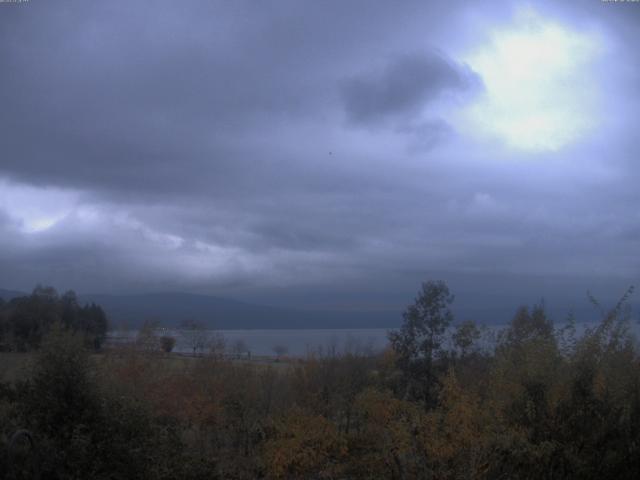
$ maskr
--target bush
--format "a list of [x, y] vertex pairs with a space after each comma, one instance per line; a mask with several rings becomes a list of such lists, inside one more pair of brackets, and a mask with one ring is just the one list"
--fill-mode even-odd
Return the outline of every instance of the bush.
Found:
[[174, 337], [170, 336], [163, 336], [161, 337], [160, 338], [160, 346], [163, 351], [167, 353], [170, 353], [174, 348], [176, 343], [176, 339]]

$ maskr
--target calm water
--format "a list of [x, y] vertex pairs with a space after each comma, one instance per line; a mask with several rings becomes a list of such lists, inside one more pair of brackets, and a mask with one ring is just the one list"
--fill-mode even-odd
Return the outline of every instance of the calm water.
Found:
[[[240, 342], [252, 355], [263, 356], [276, 356], [275, 347], [283, 347], [287, 355], [294, 356], [304, 356], [309, 353], [320, 351], [324, 352], [333, 351], [337, 352], [354, 351], [378, 351], [383, 349], [387, 343], [387, 336], [388, 329], [343, 329], [271, 330], [224, 330], [208, 331], [207, 335], [212, 341], [217, 334], [222, 336], [226, 345], [226, 352], [231, 353], [238, 349]], [[169, 335], [175, 337], [177, 341], [174, 351], [179, 352], [190, 353], [192, 349], [188, 339], [183, 338], [180, 331], [168, 329], [158, 333], [158, 335]], [[121, 332], [116, 331], [111, 333], [111, 338], [116, 342], [136, 338], [137, 331]]]
[[[310, 353], [340, 353], [349, 352], [372, 353], [383, 350], [388, 343], [387, 336], [389, 329], [290, 329], [267, 329], [263, 330], [227, 330], [205, 331], [204, 336], [210, 344], [217, 338], [223, 338], [227, 354], [242, 352], [257, 356], [276, 356], [277, 347], [281, 347], [280, 354], [292, 356], [305, 356]], [[192, 353], [192, 344], [180, 330], [163, 329], [156, 334], [176, 337], [175, 352]], [[483, 328], [481, 345], [493, 345], [497, 334], [504, 325]], [[130, 341], [136, 339], [137, 331], [120, 332], [115, 331], [110, 333], [110, 341], [114, 343]], [[597, 321], [576, 324], [577, 336], [581, 335], [585, 328], [596, 327]], [[636, 338], [640, 338], [640, 327], [637, 322], [632, 322], [630, 327]], [[561, 328], [563, 324], [557, 324], [555, 328]], [[209, 351], [208, 346], [203, 351]]]

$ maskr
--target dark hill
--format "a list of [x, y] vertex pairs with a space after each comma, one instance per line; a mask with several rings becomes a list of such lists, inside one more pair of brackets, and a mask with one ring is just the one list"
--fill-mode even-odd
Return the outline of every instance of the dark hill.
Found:
[[314, 328], [387, 328], [399, 326], [401, 318], [399, 312], [373, 311], [327, 311], [295, 309], [258, 305], [212, 296], [182, 293], [152, 293], [150, 294], [110, 295], [99, 294], [79, 296], [81, 302], [95, 302], [104, 308], [112, 324], [116, 325], [124, 323], [133, 328], [140, 326], [146, 320], [156, 320], [167, 326], [176, 326], [185, 319], [199, 320], [211, 328], [226, 329], [258, 329], [281, 328], [295, 329]]
[[19, 297], [27, 295], [26, 293], [17, 291], [8, 290], [0, 289], [0, 296], [3, 300], [8, 301], [12, 299], [12, 298]]
[[[185, 293], [160, 293], [111, 295], [107, 294], [90, 294], [78, 296], [81, 303], [94, 302], [104, 308], [113, 327], [125, 324], [132, 328], [138, 328], [147, 320], [155, 320], [169, 327], [179, 325], [181, 321], [188, 319], [200, 321], [211, 328], [226, 329], [270, 329], [369, 328], [397, 328], [401, 325], [403, 306], [395, 310], [347, 311], [314, 309], [310, 310], [260, 305], [219, 297]], [[457, 321], [471, 319], [486, 325], [497, 325], [506, 324], [513, 317], [519, 302], [507, 299], [493, 299], [489, 301], [481, 299], [468, 299], [466, 305], [458, 298], [452, 307]], [[598, 312], [585, 299], [572, 308], [578, 323], [599, 320]], [[570, 302], [556, 300], [553, 305], [547, 305], [549, 314], [558, 326], [563, 324], [570, 310]], [[6, 300], [28, 294], [23, 292], [0, 289], [0, 298]], [[616, 302], [607, 302], [604, 307], [611, 308]], [[634, 312], [639, 311], [636, 303]]]

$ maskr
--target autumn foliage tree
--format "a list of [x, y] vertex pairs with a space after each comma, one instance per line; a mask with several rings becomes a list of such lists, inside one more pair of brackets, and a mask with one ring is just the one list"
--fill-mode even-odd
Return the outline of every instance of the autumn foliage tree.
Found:
[[404, 321], [399, 331], [391, 331], [388, 336], [391, 345], [397, 355], [397, 364], [402, 371], [406, 381], [404, 397], [418, 399], [429, 405], [435, 400], [435, 385], [437, 381], [436, 372], [437, 368], [436, 361], [444, 354], [443, 345], [446, 331], [453, 319], [453, 315], [449, 307], [455, 299], [445, 282], [439, 281], [428, 281], [423, 284], [413, 304], [408, 306], [403, 315]]

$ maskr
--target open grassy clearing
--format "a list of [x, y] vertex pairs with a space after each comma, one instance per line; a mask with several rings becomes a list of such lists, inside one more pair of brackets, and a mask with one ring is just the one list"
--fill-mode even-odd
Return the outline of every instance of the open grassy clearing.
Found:
[[[36, 353], [0, 352], [0, 382], [12, 382], [25, 377], [28, 373], [29, 367]], [[144, 356], [158, 363], [158, 368], [176, 371], [187, 369], [196, 362], [206, 357], [197, 357], [175, 353], [166, 354], [162, 353], [152, 353]], [[234, 359], [226, 359], [225, 361], [233, 363], [260, 366], [270, 366], [279, 370], [288, 368], [304, 360], [292, 358], [279, 358], [264, 356], [255, 356], [250, 359], [246, 358]], [[92, 354], [91, 358], [97, 362], [112, 361], [125, 361], [133, 355], [142, 355], [142, 352], [127, 350], [112, 349], [105, 352]]]

